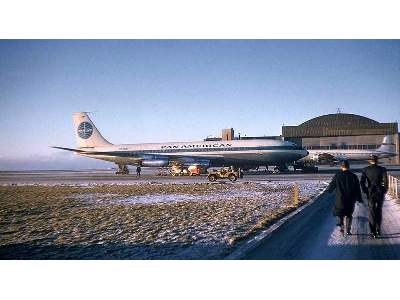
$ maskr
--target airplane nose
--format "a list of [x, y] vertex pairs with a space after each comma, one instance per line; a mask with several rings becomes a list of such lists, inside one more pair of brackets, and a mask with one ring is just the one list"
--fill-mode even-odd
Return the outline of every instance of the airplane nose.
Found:
[[299, 148], [296, 153], [297, 158], [295, 159], [297, 160], [301, 159], [309, 155], [309, 152], [307, 150], [303, 149], [300, 150]]
[[301, 155], [302, 158], [308, 156], [309, 154], [309, 152], [305, 149], [304, 148], [301, 152], [302, 157]]

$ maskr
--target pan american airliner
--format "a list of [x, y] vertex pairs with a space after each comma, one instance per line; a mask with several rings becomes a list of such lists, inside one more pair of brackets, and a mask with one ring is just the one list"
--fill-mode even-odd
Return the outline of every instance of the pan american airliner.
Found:
[[118, 165], [120, 173], [128, 173], [127, 165], [133, 165], [147, 167], [170, 167], [174, 165], [199, 166], [204, 168], [213, 167], [233, 166], [239, 168], [256, 167], [262, 165], [280, 166], [284, 168], [288, 165], [308, 155], [308, 151], [291, 142], [279, 140], [239, 140], [217, 141], [180, 142], [160, 143], [126, 144], [114, 145], [105, 139], [85, 112], [73, 113], [73, 124], [78, 144], [78, 148], [54, 147], [55, 148], [74, 152], [79, 155], [112, 162]]

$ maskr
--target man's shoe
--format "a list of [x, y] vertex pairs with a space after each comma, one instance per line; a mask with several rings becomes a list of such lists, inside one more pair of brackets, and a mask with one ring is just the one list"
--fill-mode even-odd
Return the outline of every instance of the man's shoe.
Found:
[[371, 237], [375, 239], [377, 238], [377, 234], [375, 233], [370, 233]]
[[348, 235], [352, 235], [353, 234], [349, 231], [347, 231], [346, 234], [346, 235], [350, 236]]
[[380, 236], [381, 235], [381, 231], [379, 230], [377, 230], [376, 233], [377, 236]]

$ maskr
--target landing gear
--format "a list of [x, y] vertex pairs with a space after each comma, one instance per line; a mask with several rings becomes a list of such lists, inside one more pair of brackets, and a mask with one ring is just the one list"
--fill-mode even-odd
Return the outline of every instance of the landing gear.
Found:
[[296, 174], [296, 170], [301, 170], [302, 173], [317, 173], [319, 168], [314, 165], [309, 163], [298, 162], [293, 164], [294, 171]]
[[120, 165], [118, 164], [119, 169], [118, 170], [116, 173], [118, 175], [127, 175], [129, 174], [129, 170], [127, 166], [125, 165]]
[[287, 172], [288, 170], [288, 169], [287, 165], [283, 164], [284, 165], [278, 165], [274, 167], [273, 174], [278, 174], [282, 172]]

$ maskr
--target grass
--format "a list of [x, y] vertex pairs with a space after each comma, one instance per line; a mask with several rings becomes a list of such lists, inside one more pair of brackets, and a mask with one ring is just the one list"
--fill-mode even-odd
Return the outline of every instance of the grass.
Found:
[[[154, 184], [132, 185], [102, 185], [85, 187], [63, 186], [0, 186], [0, 246], [28, 244], [67, 246], [86, 245], [124, 245], [131, 248], [140, 245], [162, 245], [162, 253], [135, 252], [118, 250], [118, 257], [130, 257], [135, 254], [139, 258], [155, 258], [159, 257], [180, 258], [218, 258], [225, 251], [239, 241], [244, 239], [271, 224], [294, 209], [292, 205], [291, 184], [274, 185], [249, 183], [221, 184], [200, 183], [202, 184]], [[156, 195], [168, 195], [172, 194], [209, 196], [212, 201], [184, 201], [164, 203], [140, 204], [119, 204], [116, 200], [135, 196]], [[309, 195], [300, 198], [300, 204], [308, 201]], [[29, 257], [29, 252], [22, 249], [21, 257]], [[187, 251], [182, 254], [188, 246], [193, 247], [193, 252]], [[56, 254], [48, 256], [57, 258]]]

